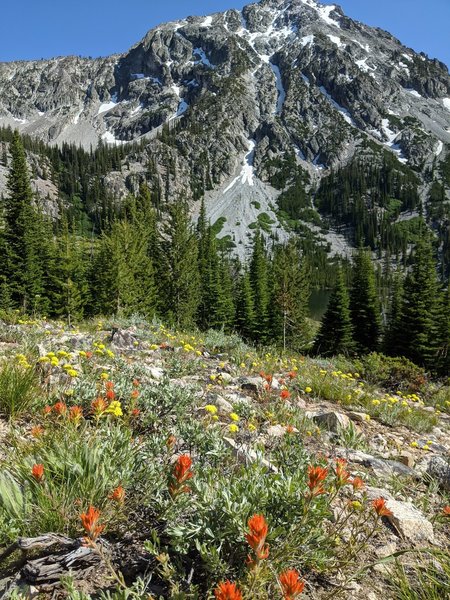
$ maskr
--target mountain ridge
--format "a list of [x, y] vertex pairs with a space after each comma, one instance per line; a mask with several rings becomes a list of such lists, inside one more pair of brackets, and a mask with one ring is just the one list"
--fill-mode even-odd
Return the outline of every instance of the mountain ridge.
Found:
[[131, 152], [121, 171], [108, 174], [105, 181], [122, 197], [147, 177], [162, 191], [165, 200], [184, 197], [192, 203], [203, 196], [207, 199], [209, 217], [227, 218], [220, 235], [229, 237], [237, 249], [248, 240], [248, 228], [258, 223], [258, 215], [265, 214], [269, 232], [283, 239], [286, 232], [279, 219], [276, 203], [279, 195], [303, 173], [305, 193], [317, 188], [323, 178], [355, 160], [381, 162], [385, 150], [394, 157], [397, 170], [407, 167], [421, 179], [421, 201], [426, 204], [430, 186], [424, 174], [445, 159], [450, 141], [450, 78], [447, 67], [437, 59], [431, 60], [402, 45], [393, 35], [348, 18], [338, 5], [323, 5], [311, 0], [294, 0], [281, 3], [266, 0], [245, 6], [242, 11], [233, 9], [203, 17], [190, 17], [153, 28], [127, 52], [99, 59], [61, 58], [45, 61], [21, 63], [18, 70], [13, 62], [0, 64], [0, 125], [10, 125], [49, 144], [76, 143], [88, 149], [100, 143], [111, 145], [142, 141], [143, 147]]

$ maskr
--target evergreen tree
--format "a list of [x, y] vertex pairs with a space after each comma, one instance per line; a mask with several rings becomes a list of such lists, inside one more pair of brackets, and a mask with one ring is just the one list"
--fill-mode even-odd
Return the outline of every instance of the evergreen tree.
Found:
[[429, 235], [423, 235], [417, 245], [411, 270], [407, 275], [405, 281], [401, 312], [398, 321], [397, 339], [394, 345], [396, 353], [408, 358], [417, 364], [430, 368], [435, 368], [438, 351], [438, 337], [437, 333], [438, 313], [438, 286], [436, 268], [431, 240]]
[[64, 317], [69, 323], [83, 319], [85, 306], [87, 302], [89, 290], [87, 278], [87, 263], [82, 241], [78, 240], [76, 236], [69, 231], [67, 220], [63, 219], [61, 226], [61, 233], [55, 245], [55, 256], [52, 264], [51, 283], [52, 290], [51, 295], [52, 312], [58, 316]]
[[236, 326], [240, 334], [246, 339], [251, 339], [254, 329], [254, 321], [255, 315], [254, 310], [253, 293], [249, 273], [246, 269], [240, 277], [238, 283], [238, 288], [236, 294]]
[[350, 308], [353, 327], [353, 337], [356, 344], [357, 351], [363, 353], [377, 350], [379, 346], [379, 342], [381, 331], [381, 320], [379, 303], [375, 280], [375, 275], [369, 252], [361, 248], [355, 254], [352, 275], [352, 282], [350, 294]]
[[273, 340], [277, 343], [281, 343], [284, 349], [288, 347], [299, 350], [304, 347], [310, 336], [310, 328], [307, 321], [308, 313], [308, 304], [310, 293], [308, 267], [306, 261], [301, 262], [299, 252], [295, 241], [291, 240], [285, 246], [281, 245], [275, 248], [272, 269], [272, 279], [273, 283], [270, 307]]
[[321, 323], [319, 331], [314, 344], [314, 352], [326, 356], [331, 356], [339, 354], [349, 355], [353, 352], [354, 346], [352, 326], [349, 303], [349, 296], [347, 288], [344, 281], [342, 270], [339, 268], [335, 287], [330, 297], [327, 309]]
[[439, 307], [438, 334], [438, 370], [441, 375], [446, 376], [450, 376], [450, 281], [443, 296]]
[[37, 310], [44, 305], [45, 289], [44, 275], [46, 270], [43, 258], [48, 256], [48, 244], [50, 233], [41, 212], [33, 203], [33, 196], [24, 148], [18, 132], [14, 132], [10, 147], [11, 159], [7, 182], [7, 194], [4, 200], [4, 212], [3, 219], [4, 223], [3, 240], [4, 260], [1, 268], [2, 298], [10, 298], [12, 306], [21, 307], [25, 310]]
[[183, 203], [175, 203], [168, 206], [167, 219], [162, 229], [162, 234], [160, 238], [160, 286], [161, 310], [166, 318], [172, 323], [179, 327], [186, 327], [192, 325], [197, 312], [200, 296], [200, 284], [198, 264], [198, 252], [196, 236], [191, 228], [187, 205]]
[[255, 234], [253, 242], [253, 250], [250, 265], [250, 280], [252, 288], [254, 305], [254, 315], [252, 336], [254, 340], [263, 343], [268, 341], [270, 332], [269, 313], [269, 285], [268, 260], [262, 235], [258, 230]]
[[400, 322], [403, 298], [403, 279], [400, 273], [397, 273], [393, 280], [390, 303], [384, 335], [383, 344], [383, 349], [386, 354], [395, 356], [398, 352], [397, 343], [400, 337], [400, 332], [401, 322]]

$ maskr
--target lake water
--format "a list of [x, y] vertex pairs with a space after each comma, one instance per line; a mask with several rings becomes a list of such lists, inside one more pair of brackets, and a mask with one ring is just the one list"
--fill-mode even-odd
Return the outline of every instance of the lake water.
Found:
[[316, 289], [312, 291], [310, 298], [309, 305], [310, 317], [315, 320], [319, 321], [323, 316], [326, 310], [329, 299], [331, 294], [331, 290], [318, 290]]

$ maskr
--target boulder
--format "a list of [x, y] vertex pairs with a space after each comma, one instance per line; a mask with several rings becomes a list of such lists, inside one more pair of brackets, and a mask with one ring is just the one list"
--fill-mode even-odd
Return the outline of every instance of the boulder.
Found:
[[331, 412], [326, 412], [317, 414], [313, 414], [312, 418], [315, 423], [329, 431], [336, 432], [336, 433], [343, 429], [347, 429], [350, 425], [350, 420], [345, 414], [333, 411], [329, 411]]

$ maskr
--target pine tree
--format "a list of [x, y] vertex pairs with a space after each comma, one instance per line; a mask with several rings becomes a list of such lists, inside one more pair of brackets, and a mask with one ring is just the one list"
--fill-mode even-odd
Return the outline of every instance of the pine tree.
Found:
[[270, 307], [272, 332], [273, 340], [277, 343], [281, 343], [284, 349], [288, 347], [298, 350], [304, 347], [310, 336], [310, 328], [307, 321], [308, 311], [308, 304], [310, 293], [308, 268], [306, 261], [301, 262], [299, 252], [295, 241], [291, 240], [285, 246], [281, 245], [275, 248], [272, 269], [272, 279], [273, 283]]
[[14, 132], [13, 138], [10, 146], [11, 160], [7, 182], [7, 194], [4, 200], [4, 227], [3, 238], [4, 260], [1, 274], [3, 293], [3, 298], [10, 298], [12, 306], [20, 307], [24, 310], [30, 309], [35, 311], [46, 307], [45, 296], [45, 279], [46, 267], [43, 260], [48, 254], [48, 241], [51, 234], [42, 213], [34, 203], [24, 148], [18, 132]]
[[375, 280], [375, 276], [369, 252], [361, 248], [355, 254], [352, 275], [352, 282], [350, 294], [350, 308], [353, 327], [353, 337], [356, 344], [357, 352], [364, 353], [378, 350], [381, 331], [381, 320], [379, 303]]
[[450, 376], [450, 281], [446, 290], [442, 297], [439, 308], [438, 321], [438, 372], [443, 376]]
[[314, 344], [314, 352], [326, 356], [331, 356], [339, 354], [349, 355], [353, 352], [354, 346], [352, 326], [349, 303], [349, 296], [347, 288], [344, 281], [342, 270], [339, 268], [335, 287], [330, 297], [327, 309], [322, 320], [320, 328]]
[[231, 270], [231, 266], [228, 260], [223, 256], [219, 263], [215, 280], [215, 292], [211, 309], [212, 318], [211, 319], [211, 325], [213, 328], [222, 329], [226, 332], [230, 332], [233, 327], [235, 319], [235, 304], [233, 295], [234, 291]]
[[252, 288], [254, 305], [254, 315], [252, 336], [255, 341], [263, 343], [269, 340], [270, 331], [269, 314], [269, 284], [268, 261], [263, 238], [258, 230], [255, 234], [253, 242], [253, 250], [250, 265], [250, 280]]
[[249, 273], [246, 269], [240, 277], [238, 283], [236, 306], [236, 327], [240, 334], [246, 339], [251, 339], [254, 329], [254, 321], [255, 315], [254, 310], [253, 293]]
[[393, 280], [390, 302], [386, 325], [384, 333], [383, 345], [383, 349], [386, 354], [394, 356], [398, 354], [397, 343], [400, 336], [400, 332], [401, 322], [400, 322], [403, 298], [403, 278], [400, 273], [397, 273]]
[[437, 332], [438, 314], [438, 285], [436, 267], [430, 235], [423, 235], [417, 245], [413, 259], [411, 271], [406, 275], [401, 311], [398, 321], [397, 339], [394, 345], [397, 354], [408, 358], [417, 364], [433, 369], [435, 368], [438, 351], [438, 337]]
[[187, 205], [183, 203], [169, 204], [167, 219], [163, 227], [160, 239], [160, 263], [159, 267], [161, 310], [169, 322], [179, 327], [186, 327], [193, 324], [197, 311], [200, 297], [200, 283], [198, 265], [198, 253], [197, 240], [190, 223]]

